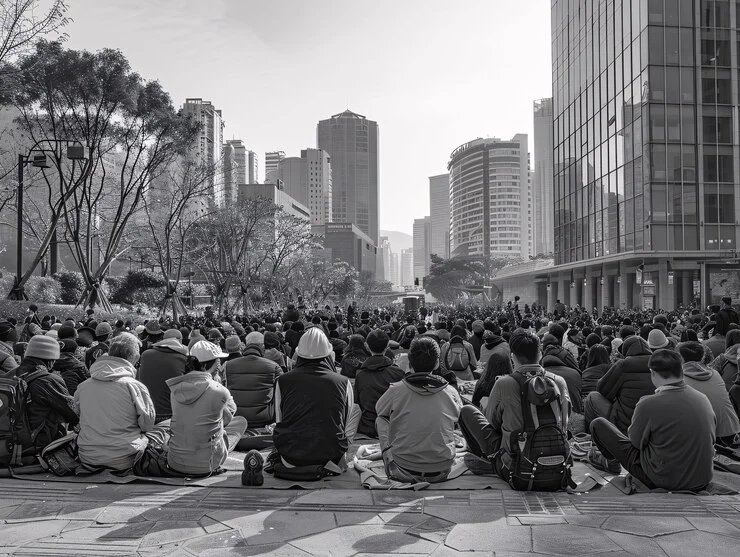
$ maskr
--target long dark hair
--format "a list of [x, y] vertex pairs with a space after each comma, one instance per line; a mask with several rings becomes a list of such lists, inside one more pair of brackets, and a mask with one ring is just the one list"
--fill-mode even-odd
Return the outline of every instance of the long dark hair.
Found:
[[491, 391], [497, 379], [502, 376], [511, 374], [513, 370], [511, 359], [507, 354], [497, 352], [492, 354], [489, 359], [485, 370], [476, 384], [472, 400], [473, 405], [478, 406], [482, 398], [490, 396]]

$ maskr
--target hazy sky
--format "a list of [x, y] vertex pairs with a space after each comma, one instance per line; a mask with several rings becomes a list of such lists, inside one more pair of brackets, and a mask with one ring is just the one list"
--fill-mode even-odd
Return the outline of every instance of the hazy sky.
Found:
[[264, 178], [264, 151], [283, 150], [287, 156], [299, 156], [301, 148], [316, 146], [316, 122], [348, 108], [380, 123], [380, 228], [411, 232], [413, 219], [429, 214], [428, 177], [445, 172], [450, 152], [457, 146], [477, 137], [495, 136], [507, 139], [519, 132], [530, 134], [530, 153], [532, 149], [532, 102], [551, 95], [550, 38], [550, 0], [70, 0], [69, 48], [92, 50], [110, 46], [122, 50], [135, 70], [148, 79], [158, 79], [179, 107], [187, 96], [210, 100], [222, 110], [226, 124], [225, 139], [240, 138], [260, 156], [260, 179]]

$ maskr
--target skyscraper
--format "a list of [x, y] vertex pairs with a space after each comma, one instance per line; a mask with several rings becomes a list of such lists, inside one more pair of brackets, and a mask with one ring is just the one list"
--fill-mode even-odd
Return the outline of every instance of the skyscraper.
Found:
[[256, 177], [254, 164], [256, 163], [253, 152], [248, 150], [242, 140], [236, 139], [226, 141], [223, 147], [224, 173], [224, 197], [227, 203], [235, 203], [238, 195], [238, 184], [252, 184], [257, 182]]
[[301, 203], [309, 207], [311, 214], [311, 225], [323, 225], [332, 221], [332, 170], [330, 158], [326, 152], [320, 149], [308, 148], [301, 150], [301, 157], [288, 157], [280, 161], [276, 171], [273, 175], [282, 181], [285, 191]]
[[532, 228], [531, 185], [529, 174], [528, 139], [526, 134], [517, 134], [510, 141], [495, 138], [477, 139], [462, 145], [452, 152], [448, 166], [450, 186], [451, 230], [451, 255], [476, 255], [527, 259], [532, 253]]
[[198, 137], [192, 149], [193, 154], [197, 159], [208, 167], [216, 169], [215, 176], [210, 179], [210, 186], [212, 193], [212, 201], [218, 207], [222, 206], [224, 199], [224, 187], [223, 172], [218, 167], [222, 162], [223, 131], [225, 124], [220, 110], [216, 109], [210, 101], [205, 101], [200, 98], [187, 98], [181, 110], [182, 114], [189, 115], [196, 121], [200, 121], [202, 126]]
[[390, 266], [391, 274], [390, 279], [392, 283], [396, 286], [402, 286], [401, 277], [400, 266], [401, 268], [400, 259], [400, 254], [391, 251], [390, 256]]
[[317, 145], [331, 156], [332, 176], [333, 222], [351, 222], [368, 235], [377, 245], [379, 232], [379, 220], [378, 209], [379, 197], [378, 174], [378, 126], [376, 122], [367, 119], [363, 116], [348, 110], [319, 122], [317, 128]]
[[376, 263], [377, 266], [376, 271], [377, 280], [381, 281], [391, 281], [391, 245], [387, 236], [381, 236], [379, 241], [378, 252]]
[[554, 245], [553, 206], [553, 123], [552, 98], [547, 98], [534, 102], [534, 173], [532, 189], [533, 205], [533, 250], [535, 255], [544, 254], [552, 254]]
[[276, 171], [278, 167], [279, 162], [285, 158], [285, 151], [274, 151], [272, 152], [265, 152], [265, 180], [267, 181], [271, 179], [270, 173]]
[[450, 250], [449, 246], [450, 234], [450, 204], [449, 181], [449, 174], [443, 174], [441, 175], [433, 176], [429, 178], [430, 190], [430, 237], [429, 254], [434, 254], [445, 259], [450, 257]]
[[410, 287], [414, 286], [413, 265], [413, 248], [403, 249], [400, 256], [400, 284], [404, 287]]
[[428, 274], [430, 262], [430, 254], [431, 218], [428, 216], [421, 219], [415, 219], [413, 226], [413, 278], [418, 279], [420, 287], [422, 286], [424, 277]]
[[555, 0], [552, 5], [554, 150], [555, 262], [561, 272], [551, 277], [558, 285], [549, 291], [573, 304], [657, 307], [669, 310], [700, 298], [702, 306], [725, 295], [738, 296], [740, 289], [737, 256], [740, 151], [737, 126], [738, 88], [734, 85], [738, 71], [738, 46], [735, 38], [740, 13], [736, 2], [719, 1], [621, 2], [578, 2]]

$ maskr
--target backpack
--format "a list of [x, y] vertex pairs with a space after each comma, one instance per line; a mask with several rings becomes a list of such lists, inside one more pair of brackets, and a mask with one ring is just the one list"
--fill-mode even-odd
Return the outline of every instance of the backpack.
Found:
[[464, 344], [464, 341], [459, 337], [455, 337], [449, 341], [449, 346], [445, 358], [445, 363], [448, 370], [459, 372], [466, 371], [471, 368], [470, 356]]
[[3, 465], [20, 466], [24, 464], [23, 457], [35, 457], [37, 451], [35, 445], [36, 438], [43, 429], [43, 423], [33, 431], [28, 420], [27, 409], [29, 398], [28, 386], [33, 381], [47, 372], [43, 371], [35, 371], [18, 377], [0, 377], [0, 461]]
[[[571, 478], [572, 457], [561, 413], [560, 391], [554, 380], [543, 371], [533, 375], [523, 376], [517, 373], [511, 375], [519, 382], [524, 429], [512, 433], [511, 441], [512, 455], [510, 467], [503, 466], [502, 475], [505, 479], [508, 474], [509, 484], [513, 489], [523, 491], [559, 491], [575, 485]], [[493, 462], [495, 470], [497, 462]]]

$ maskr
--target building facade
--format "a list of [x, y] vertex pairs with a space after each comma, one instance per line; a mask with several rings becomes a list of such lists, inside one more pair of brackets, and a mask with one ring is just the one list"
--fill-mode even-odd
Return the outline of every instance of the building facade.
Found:
[[387, 236], [381, 236], [380, 239], [377, 254], [376, 276], [378, 281], [391, 281], [391, 245]]
[[510, 141], [495, 138], [477, 139], [462, 145], [452, 152], [448, 166], [449, 174], [450, 220], [450, 252], [452, 256], [464, 256], [473, 255], [527, 259], [532, 253], [532, 201], [527, 134], [517, 134]]
[[534, 102], [534, 171], [532, 179], [533, 239], [533, 251], [535, 255], [552, 254], [554, 249], [553, 200], [553, 121], [552, 98], [546, 98]]
[[217, 208], [223, 206], [225, 200], [224, 181], [224, 175], [220, 168], [222, 162], [223, 133], [225, 125], [221, 110], [216, 109], [212, 103], [199, 98], [187, 98], [181, 110], [182, 114], [189, 115], [196, 121], [201, 121], [201, 129], [191, 151], [198, 161], [215, 170], [213, 177], [209, 179], [212, 196], [212, 201]]
[[390, 254], [390, 263], [391, 275], [390, 279], [394, 286], [402, 286], [401, 277], [401, 271], [400, 254], [392, 252]]
[[739, 102], [737, 33], [740, 14], [738, 3], [726, 1], [573, 1], [555, 0], [552, 5], [554, 189], [554, 270], [541, 279], [549, 284], [548, 299], [559, 298], [569, 305], [674, 308], [677, 304], [710, 303], [725, 295], [740, 297], [737, 251], [740, 159], [737, 116]]
[[441, 175], [433, 176], [429, 178], [430, 199], [430, 235], [429, 254], [435, 254], [444, 259], [450, 258], [450, 201], [449, 174], [443, 174]]
[[[360, 273], [367, 272], [375, 274], [377, 264], [376, 260], [377, 254], [377, 249], [371, 238], [364, 233], [351, 223], [326, 223], [323, 228], [324, 246], [331, 261], [339, 260], [349, 263]], [[312, 228], [316, 230], [317, 226]]]
[[404, 287], [414, 287], [413, 248], [403, 249], [400, 255], [400, 284]]
[[285, 157], [285, 151], [274, 151], [270, 152], [265, 152], [265, 180], [267, 181], [271, 179], [270, 173], [277, 171], [278, 165]]
[[421, 219], [415, 219], [413, 226], [413, 277], [415, 282], [418, 279], [419, 286], [423, 286], [423, 281], [429, 272], [430, 262], [430, 256], [431, 218], [428, 216]]
[[377, 245], [379, 234], [378, 126], [376, 122], [367, 119], [363, 116], [348, 110], [319, 122], [317, 128], [317, 147], [327, 152], [331, 158], [332, 172], [332, 213], [334, 222], [351, 222], [371, 238]]
[[308, 207], [311, 213], [311, 225], [322, 225], [332, 221], [332, 172], [330, 156], [322, 149], [308, 148], [301, 150], [301, 157], [291, 157], [285, 158], [278, 163], [277, 171], [273, 174], [273, 178], [282, 181], [283, 187], [287, 193], [304, 205]]
[[266, 198], [285, 210], [289, 214], [310, 221], [310, 213], [307, 207], [292, 197], [277, 184], [267, 183], [263, 184], [240, 184], [238, 188], [238, 204], [250, 199]]

